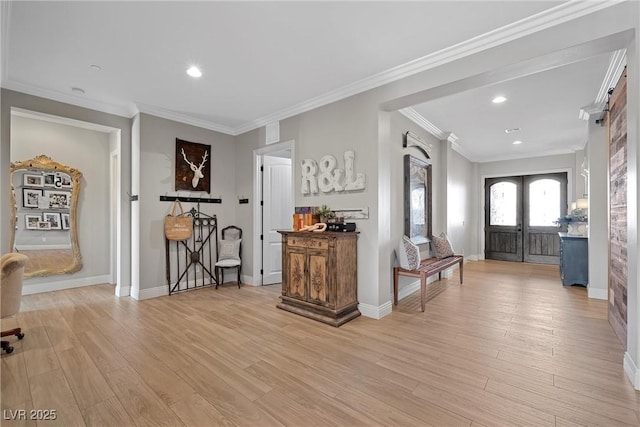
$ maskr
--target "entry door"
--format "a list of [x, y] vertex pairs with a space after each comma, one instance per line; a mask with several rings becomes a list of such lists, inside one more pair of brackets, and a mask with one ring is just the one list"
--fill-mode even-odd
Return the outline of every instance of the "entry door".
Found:
[[291, 159], [264, 155], [263, 160], [263, 253], [263, 277], [262, 284], [267, 285], [282, 282], [282, 255], [281, 236], [276, 230], [290, 229], [294, 210], [292, 192], [292, 178]]
[[557, 173], [486, 179], [485, 186], [485, 258], [492, 259], [550, 264], [559, 264], [559, 245], [558, 227], [553, 222], [567, 211], [567, 173]]
[[522, 177], [503, 177], [501, 178], [488, 178], [485, 182], [485, 258], [510, 261], [523, 261], [522, 204]]

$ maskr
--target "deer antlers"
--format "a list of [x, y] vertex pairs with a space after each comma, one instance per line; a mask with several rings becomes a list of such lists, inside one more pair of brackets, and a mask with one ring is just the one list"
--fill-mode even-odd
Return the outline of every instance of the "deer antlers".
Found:
[[194, 172], [194, 176], [192, 179], [192, 184], [193, 188], [196, 188], [200, 179], [205, 177], [203, 176], [202, 169], [206, 162], [208, 155], [208, 151], [205, 152], [202, 158], [202, 161], [198, 167], [192, 162], [188, 160], [183, 148], [181, 151], [184, 159], [190, 166], [190, 169]]

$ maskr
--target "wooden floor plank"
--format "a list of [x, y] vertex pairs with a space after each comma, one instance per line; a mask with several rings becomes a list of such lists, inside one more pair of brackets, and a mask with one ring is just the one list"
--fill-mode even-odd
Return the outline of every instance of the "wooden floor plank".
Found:
[[[402, 299], [391, 314], [378, 321], [361, 316], [337, 328], [275, 308], [280, 294], [279, 286], [210, 288], [142, 301], [115, 297], [112, 284], [24, 296], [21, 313], [2, 324], [23, 326], [26, 338], [15, 342], [14, 353], [0, 355], [1, 403], [2, 410], [56, 409], [56, 421], [39, 421], [37, 425], [93, 426], [166, 425], [277, 426], [286, 425], [367, 426], [386, 425], [541, 426], [640, 425], [640, 392], [633, 389], [621, 366], [625, 352], [607, 320], [607, 301], [588, 299], [585, 287], [562, 287], [557, 266], [479, 260], [465, 265], [465, 285], [459, 285], [457, 275], [430, 283], [425, 313], [420, 310], [419, 291]], [[34, 420], [3, 420], [3, 425], [34, 425]]]

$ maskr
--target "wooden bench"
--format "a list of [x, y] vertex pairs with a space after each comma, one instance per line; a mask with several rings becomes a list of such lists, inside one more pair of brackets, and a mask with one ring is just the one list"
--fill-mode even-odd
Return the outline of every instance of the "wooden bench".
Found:
[[394, 267], [394, 305], [398, 304], [398, 276], [405, 276], [420, 278], [421, 306], [421, 311], [425, 312], [425, 305], [427, 278], [432, 275], [438, 272], [438, 280], [441, 280], [441, 272], [459, 263], [460, 284], [463, 283], [463, 255], [455, 255], [450, 257], [440, 259], [434, 258], [429, 258], [422, 260], [418, 269], [414, 270], [410, 270], [399, 267]]

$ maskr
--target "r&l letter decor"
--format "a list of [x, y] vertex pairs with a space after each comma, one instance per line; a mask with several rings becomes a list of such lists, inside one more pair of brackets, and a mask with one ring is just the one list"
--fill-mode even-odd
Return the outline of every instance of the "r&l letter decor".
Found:
[[203, 144], [188, 142], [176, 138], [175, 177], [175, 190], [202, 191], [210, 193], [210, 159], [211, 146]]
[[315, 161], [311, 159], [304, 159], [302, 162], [302, 179], [301, 188], [302, 194], [316, 194], [320, 191], [324, 193], [328, 193], [334, 191], [352, 191], [365, 189], [365, 175], [362, 173], [356, 173], [354, 168], [355, 152], [350, 150], [344, 152], [344, 159], [345, 169], [336, 168], [337, 164], [336, 158], [331, 155], [325, 155], [320, 159], [319, 164]]

